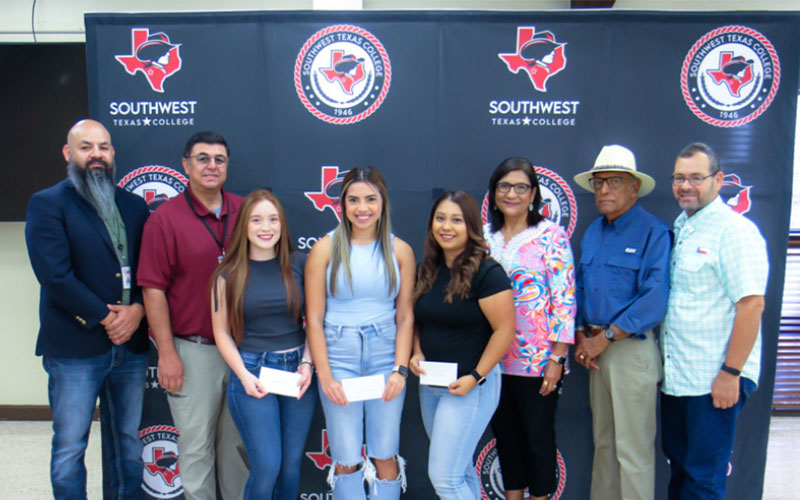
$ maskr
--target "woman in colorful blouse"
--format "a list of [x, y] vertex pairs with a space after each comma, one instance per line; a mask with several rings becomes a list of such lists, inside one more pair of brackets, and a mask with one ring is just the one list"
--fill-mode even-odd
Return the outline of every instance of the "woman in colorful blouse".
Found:
[[504, 269], [511, 280], [514, 291], [516, 314], [516, 333], [513, 343], [501, 361], [502, 377], [501, 400], [492, 421], [492, 428], [496, 438], [506, 500], [522, 500], [524, 489], [528, 488], [531, 499], [544, 499], [556, 490], [557, 451], [555, 441], [555, 416], [559, 389], [564, 371], [568, 346], [574, 342], [574, 319], [576, 312], [574, 270], [573, 258], [568, 238], [562, 228], [540, 214], [541, 193], [533, 165], [525, 158], [508, 158], [499, 164], [490, 179], [489, 192], [489, 224], [484, 228], [491, 255]]

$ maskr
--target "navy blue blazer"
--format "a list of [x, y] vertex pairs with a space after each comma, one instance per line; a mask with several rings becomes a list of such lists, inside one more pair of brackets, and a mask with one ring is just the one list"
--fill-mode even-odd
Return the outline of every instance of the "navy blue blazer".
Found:
[[[41, 286], [40, 301], [40, 327], [35, 354], [62, 357], [88, 357], [105, 353], [113, 346], [100, 322], [109, 314], [107, 304], [121, 304], [122, 292], [121, 269], [108, 232], [102, 220], [93, 208], [77, 193], [71, 181], [66, 179], [31, 196], [27, 211], [25, 234], [29, 256], [35, 274]], [[136, 271], [143, 228], [149, 212], [143, 198], [116, 187], [115, 199], [126, 228], [128, 248], [128, 261], [132, 268], [132, 302], [143, 303], [141, 288], [136, 285]], [[141, 353], [148, 350], [147, 325], [144, 319], [127, 344], [132, 351]]]

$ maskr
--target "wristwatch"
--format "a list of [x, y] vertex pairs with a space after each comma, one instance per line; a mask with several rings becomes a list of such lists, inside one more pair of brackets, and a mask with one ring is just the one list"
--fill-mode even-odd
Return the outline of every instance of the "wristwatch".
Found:
[[610, 327], [606, 329], [604, 333], [604, 337], [610, 342], [614, 342], [616, 340], [615, 337], [615, 332]]
[[478, 373], [476, 369], [473, 369], [470, 373], [476, 380], [477, 381], [477, 385], [482, 385], [486, 380], [486, 378]]
[[554, 354], [551, 353], [548, 359], [557, 363], [563, 367], [565, 365], [566, 361], [566, 356], [561, 355], [561, 356]]
[[407, 367], [402, 365], [397, 365], [393, 368], [392, 373], [398, 373], [404, 377], [405, 378], [409, 377], [408, 376], [408, 372], [409, 372]]

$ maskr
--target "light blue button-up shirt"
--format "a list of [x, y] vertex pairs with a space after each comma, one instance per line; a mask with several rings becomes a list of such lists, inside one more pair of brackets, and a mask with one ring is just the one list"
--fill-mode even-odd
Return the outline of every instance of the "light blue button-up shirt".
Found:
[[[685, 211], [674, 221], [675, 243], [672, 253], [671, 288], [667, 313], [661, 331], [661, 343], [664, 360], [664, 380], [661, 391], [672, 396], [693, 396], [710, 394], [713, 381], [718, 374], [725, 359], [736, 313], [736, 303], [744, 297], [765, 294], [768, 275], [768, 261], [765, 241], [755, 224], [726, 205], [718, 197], [689, 218]], [[761, 349], [761, 330], [759, 322], [758, 338], [741, 372], [743, 376], [757, 383], [760, 371]]]

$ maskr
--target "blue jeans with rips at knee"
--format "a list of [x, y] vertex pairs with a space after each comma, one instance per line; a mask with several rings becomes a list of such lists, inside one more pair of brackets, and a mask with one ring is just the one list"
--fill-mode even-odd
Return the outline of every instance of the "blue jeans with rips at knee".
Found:
[[[362, 451], [366, 436], [366, 457], [384, 460], [398, 456], [400, 424], [405, 393], [405, 389], [396, 397], [387, 403], [381, 399], [353, 402], [341, 407], [331, 401], [320, 390], [320, 398], [325, 415], [331, 455], [333, 462], [328, 480], [333, 489], [335, 499], [356, 500], [366, 498], [361, 477], [369, 483], [376, 481], [372, 464], [363, 460]], [[358, 326], [343, 326], [326, 323], [324, 328], [331, 371], [334, 378], [339, 381], [348, 378], [381, 374], [387, 380], [394, 368], [396, 328], [394, 321], [386, 321], [381, 323]], [[335, 475], [336, 464], [347, 466], [362, 464], [362, 469], [352, 475]], [[401, 460], [398, 460], [399, 481], [404, 484], [405, 478]]]
[[51, 458], [51, 480], [55, 499], [86, 499], [87, 474], [84, 459], [92, 419], [98, 397], [100, 398], [104, 460], [109, 462], [107, 469], [111, 474], [109, 485], [114, 499], [137, 499], [143, 496], [141, 485], [143, 475], [142, 444], [138, 436], [145, 386], [148, 355], [132, 353], [126, 345], [114, 346], [107, 352], [100, 355], [84, 358], [44, 356], [43, 365], [49, 376], [48, 395], [53, 414], [53, 436]]

